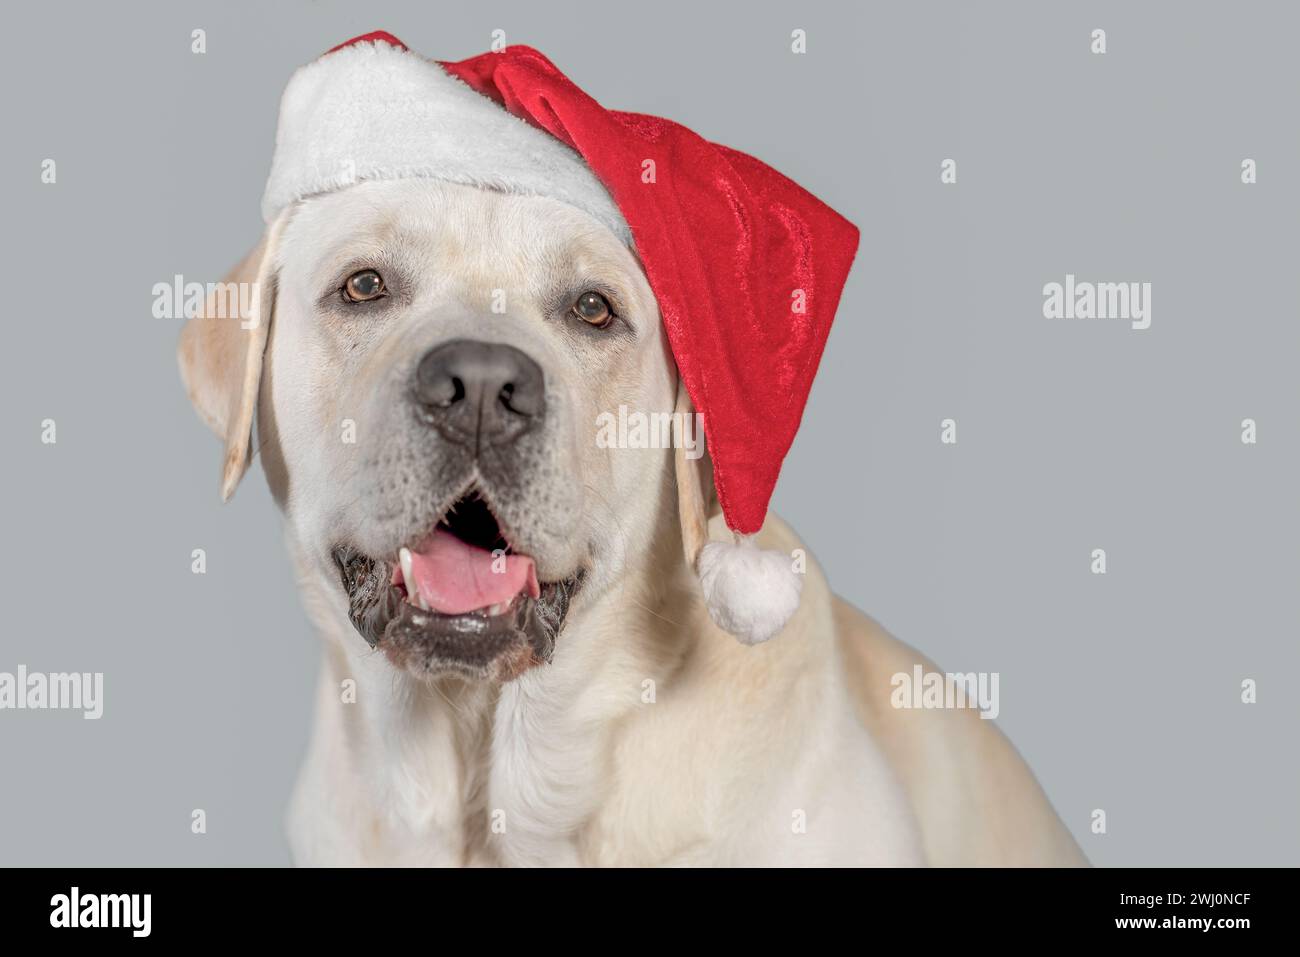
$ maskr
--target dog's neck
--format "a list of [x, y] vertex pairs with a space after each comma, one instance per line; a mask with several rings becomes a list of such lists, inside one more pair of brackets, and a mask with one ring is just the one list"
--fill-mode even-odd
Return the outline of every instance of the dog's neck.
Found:
[[317, 736], [305, 775], [328, 778], [312, 784], [351, 794], [349, 814], [365, 815], [370, 824], [356, 828], [372, 833], [376, 860], [395, 863], [575, 864], [582, 858], [582, 828], [607, 789], [611, 751], [620, 717], [643, 704], [686, 653], [692, 629], [686, 625], [699, 611], [698, 589], [683, 562], [676, 522], [660, 523], [665, 532], [615, 586], [576, 604], [558, 640], [554, 659], [504, 686], [446, 678], [423, 682], [395, 671], [381, 653], [369, 650], [348, 621], [328, 582], [307, 576], [304, 592], [308, 613], [327, 639], [317, 710]]

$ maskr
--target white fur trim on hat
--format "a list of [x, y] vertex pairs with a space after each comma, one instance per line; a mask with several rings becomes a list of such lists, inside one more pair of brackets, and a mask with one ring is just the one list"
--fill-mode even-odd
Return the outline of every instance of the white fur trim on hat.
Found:
[[270, 224], [281, 210], [297, 200], [369, 180], [426, 177], [510, 193], [551, 197], [586, 211], [626, 242], [631, 242], [628, 227], [607, 191], [578, 155], [555, 138], [521, 120], [419, 55], [377, 40], [344, 47], [300, 68], [291, 78], [281, 100], [275, 152], [262, 203], [263, 218]]

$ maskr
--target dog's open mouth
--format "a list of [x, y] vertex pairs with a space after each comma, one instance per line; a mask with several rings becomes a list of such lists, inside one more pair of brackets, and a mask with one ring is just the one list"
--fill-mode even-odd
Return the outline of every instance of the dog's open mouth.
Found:
[[457, 501], [428, 535], [384, 560], [365, 555], [344, 544], [333, 551], [350, 602], [350, 620], [370, 645], [383, 651], [395, 665], [421, 675], [456, 673], [475, 679], [510, 680], [535, 665], [550, 660], [572, 597], [581, 583], [581, 572], [561, 581], [539, 582], [533, 558], [513, 552], [487, 502], [473, 491]]

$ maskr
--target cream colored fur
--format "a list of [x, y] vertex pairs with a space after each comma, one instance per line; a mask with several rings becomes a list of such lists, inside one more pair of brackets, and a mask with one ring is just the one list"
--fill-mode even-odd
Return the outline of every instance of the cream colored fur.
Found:
[[[687, 560], [707, 539], [726, 537], [707, 493], [707, 458], [689, 465], [670, 451], [597, 450], [583, 435], [596, 411], [627, 402], [637, 409], [672, 411], [681, 397], [645, 276], [615, 236], [584, 213], [553, 201], [428, 182], [366, 183], [297, 205], [236, 276], [274, 276], [274, 302], [263, 302], [268, 336], [213, 319], [195, 319], [183, 335], [180, 361], [200, 414], [236, 454], [247, 447], [238, 423], [260, 404], [257, 443], [272, 490], [286, 515], [286, 535], [307, 610], [325, 642], [312, 741], [287, 820], [295, 859], [306, 865], [923, 865], [1081, 864], [1082, 856], [1025, 765], [994, 725], [970, 711], [902, 711], [890, 707], [890, 677], [923, 659], [831, 594], [820, 569], [810, 560], [798, 611], [786, 629], [763, 646], [744, 647], [711, 623]], [[535, 556], [543, 573], [594, 550], [591, 572], [558, 642], [553, 662], [500, 687], [449, 679], [422, 681], [398, 671], [357, 636], [323, 549], [343, 524], [365, 535], [370, 518], [354, 493], [369, 466], [333, 438], [340, 417], [356, 415], [362, 432], [385, 427], [367, 402], [408, 352], [465, 330], [518, 344], [535, 356], [568, 400], [565, 420], [577, 438], [559, 444], [572, 493], [574, 533]], [[549, 283], [569, 274], [602, 276], [625, 287], [637, 341], [625, 348], [573, 346], [537, 308]], [[410, 307], [362, 328], [321, 313], [317, 304], [335, 263], [384, 256], [418, 278]], [[771, 516], [758, 544], [788, 553], [802, 546], [791, 530]], [[492, 289], [505, 289], [513, 308], [507, 321], [482, 308]], [[244, 458], [226, 456], [223, 481], [234, 486]], [[266, 349], [259, 382], [248, 383], [248, 370]]]

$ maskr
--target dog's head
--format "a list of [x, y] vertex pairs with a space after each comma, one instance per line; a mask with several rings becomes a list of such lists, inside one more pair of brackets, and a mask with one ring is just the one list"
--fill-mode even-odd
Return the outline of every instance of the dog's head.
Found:
[[[666, 583], [674, 576], [645, 574], [650, 557], [683, 556], [698, 574], [712, 619], [745, 643], [762, 641], [779, 631], [798, 605], [799, 579], [782, 553], [707, 542], [707, 521], [717, 504], [737, 536], [759, 530], [782, 458], [791, 444], [857, 242], [857, 230], [826, 205], [758, 161], [654, 117], [605, 111], [537, 52], [521, 46], [441, 67], [414, 54], [389, 34], [367, 34], [296, 71], [282, 99], [277, 145], [263, 201], [267, 236], [219, 291], [251, 285], [255, 306], [246, 317], [211, 301], [181, 337], [181, 365], [195, 406], [226, 441], [222, 494], [228, 497], [248, 465], [253, 418], [271, 487], [288, 517], [292, 543], [317, 593], [327, 579], [332, 611], [398, 665], [416, 674], [508, 678], [549, 657], [576, 605], [596, 600], [631, 570]], [[714, 455], [706, 458], [688, 395], [699, 397], [713, 430]], [[671, 182], [655, 179], [661, 162]]]
[[424, 179], [364, 182], [295, 204], [274, 222], [260, 247], [226, 281], [258, 284], [255, 316], [204, 315], [189, 322], [179, 347], [183, 373], [199, 413], [228, 441], [222, 488], [228, 496], [247, 465], [253, 408], [260, 408], [257, 445], [297, 550], [319, 580], [326, 579], [359, 635], [408, 673], [507, 679], [549, 658], [572, 607], [612, 588], [676, 514], [673, 473], [680, 468], [693, 511], [704, 509], [703, 490], [710, 488], [694, 430], [682, 441], [621, 448], [600, 435], [620, 406], [663, 422], [688, 411], [651, 290], [637, 260], [619, 236], [584, 211], [561, 202]]

